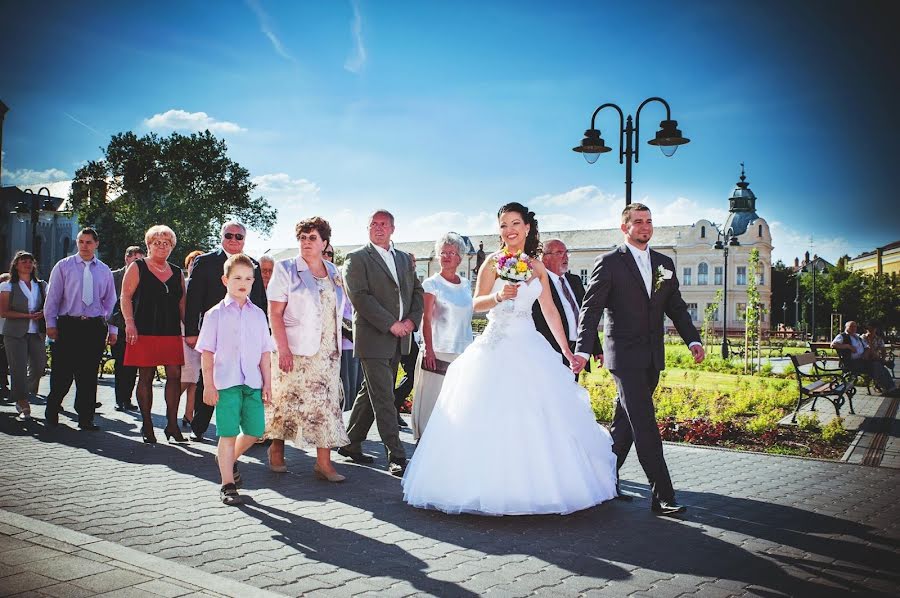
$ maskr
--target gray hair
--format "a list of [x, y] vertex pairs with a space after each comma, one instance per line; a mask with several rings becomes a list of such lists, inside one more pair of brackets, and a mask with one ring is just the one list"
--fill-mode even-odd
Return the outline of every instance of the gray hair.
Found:
[[385, 209], [378, 209], [371, 213], [368, 219], [369, 223], [377, 216], [382, 215], [386, 217], [390, 220], [392, 227], [395, 223], [394, 217], [392, 213]]
[[246, 227], [241, 222], [234, 220], [230, 220], [223, 223], [220, 228], [220, 239], [224, 234], [227, 228], [233, 226], [239, 227], [243, 233], [240, 233], [246, 236]]
[[448, 232], [441, 236], [435, 243], [435, 256], [439, 256], [440, 253], [444, 245], [453, 245], [457, 250], [457, 252], [461, 258], [467, 253], [467, 250], [465, 242], [461, 236], [454, 232]]
[[274, 258], [269, 254], [263, 254], [257, 260], [259, 264], [262, 264], [263, 262], [270, 263], [274, 264], [275, 262]]

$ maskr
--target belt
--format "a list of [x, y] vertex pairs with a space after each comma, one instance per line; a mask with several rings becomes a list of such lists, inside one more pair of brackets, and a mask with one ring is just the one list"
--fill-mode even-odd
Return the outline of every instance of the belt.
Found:
[[93, 320], [106, 321], [102, 316], [86, 317], [88, 316], [78, 316], [62, 315], [58, 316], [58, 320], [63, 318], [76, 320], [87, 321], [95, 321]]

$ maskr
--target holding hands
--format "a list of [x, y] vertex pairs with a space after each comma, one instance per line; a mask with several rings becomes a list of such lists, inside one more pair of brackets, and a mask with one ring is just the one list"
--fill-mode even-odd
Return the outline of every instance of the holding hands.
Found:
[[405, 319], [406, 320], [395, 322], [389, 329], [393, 335], [399, 338], [405, 337], [413, 332], [415, 328], [415, 326], [411, 320]]

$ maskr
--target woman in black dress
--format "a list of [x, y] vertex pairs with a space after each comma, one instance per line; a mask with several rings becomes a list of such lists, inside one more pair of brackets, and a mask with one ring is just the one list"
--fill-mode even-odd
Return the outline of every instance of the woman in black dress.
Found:
[[145, 237], [148, 253], [146, 258], [137, 260], [129, 266], [124, 275], [120, 303], [125, 322], [126, 350], [124, 360], [125, 365], [138, 367], [137, 397], [143, 421], [142, 434], [145, 443], [156, 443], [151, 416], [153, 381], [158, 366], [164, 366], [166, 374], [165, 392], [167, 423], [164, 432], [167, 439], [177, 442], [186, 442], [179, 429], [177, 415], [180, 396], [181, 367], [184, 363], [182, 340], [182, 327], [185, 305], [185, 284], [182, 270], [166, 261], [176, 244], [175, 232], [165, 225], [156, 225], [147, 230]]

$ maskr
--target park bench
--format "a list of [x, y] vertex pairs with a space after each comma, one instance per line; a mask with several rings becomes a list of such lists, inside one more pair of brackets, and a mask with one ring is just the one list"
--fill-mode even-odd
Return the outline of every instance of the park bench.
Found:
[[760, 352], [765, 352], [767, 357], [772, 358], [773, 356], [784, 357], [784, 345], [765, 345], [760, 347]]
[[[850, 413], [855, 413], [852, 402], [852, 398], [856, 392], [855, 384], [856, 380], [856, 374], [832, 368], [827, 367], [827, 358], [813, 353], [797, 354], [790, 355], [798, 382], [799, 395], [792, 422], [796, 422], [796, 418], [804, 398], [813, 399], [811, 410], [815, 411], [816, 401], [820, 398], [824, 398], [832, 403], [838, 416], [845, 401], [849, 403]], [[805, 366], [810, 366], [806, 371], [802, 371]]]

